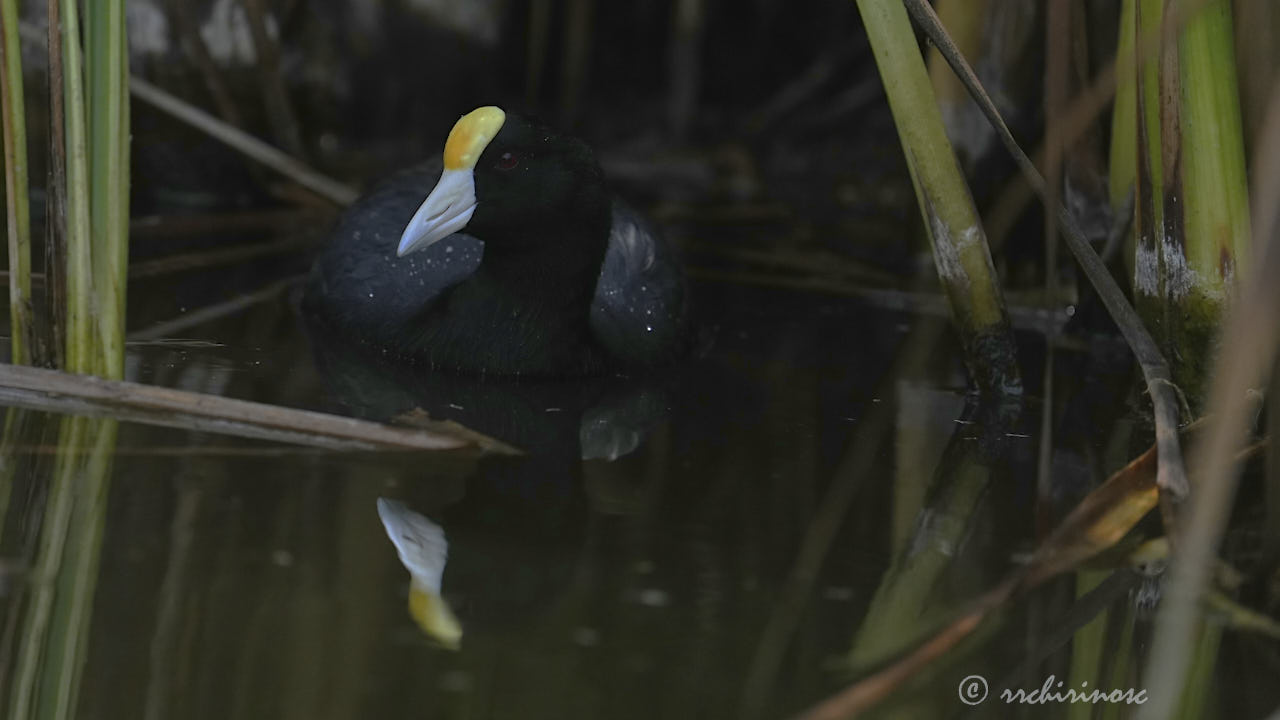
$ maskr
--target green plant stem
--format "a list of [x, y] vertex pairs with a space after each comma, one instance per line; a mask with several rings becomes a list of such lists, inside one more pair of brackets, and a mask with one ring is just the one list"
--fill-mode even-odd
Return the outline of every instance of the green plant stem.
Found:
[[18, 30], [17, 0], [3, 0], [0, 4], [0, 40], [4, 51], [0, 57], [0, 94], [3, 104], [3, 137], [5, 168], [9, 270], [10, 336], [11, 363], [28, 365], [32, 360], [32, 330], [30, 259], [30, 234], [28, 188], [28, 166], [21, 52]]
[[80, 43], [79, 9], [76, 0], [61, 0], [64, 97], [67, 190], [66, 194], [67, 308], [66, 370], [82, 374], [93, 374], [96, 365], [93, 341], [95, 331], [91, 306], [93, 291], [89, 188], [89, 162], [86, 132], [84, 79]]
[[939, 276], [951, 304], [954, 320], [964, 345], [967, 364], [979, 388], [987, 392], [1018, 391], [1021, 386], [1008, 319], [983, 230], [953, 150], [947, 138], [941, 116], [908, 16], [900, 0], [858, 0], [857, 4], [867, 30], [876, 62], [887, 94], [934, 253]]
[[1191, 663], [1200, 602], [1210, 582], [1217, 553], [1232, 510], [1239, 470], [1234, 460], [1256, 412], [1248, 392], [1260, 384], [1275, 361], [1280, 340], [1280, 285], [1274, 281], [1280, 274], [1280, 245], [1269, 241], [1278, 226], [1277, 201], [1280, 197], [1280, 92], [1273, 95], [1254, 159], [1255, 171], [1251, 226], [1259, 253], [1245, 278], [1222, 333], [1222, 348], [1212, 377], [1208, 403], [1210, 422], [1192, 460], [1198, 482], [1196, 499], [1183, 523], [1170, 572], [1170, 580], [1160, 610], [1143, 686], [1149, 689], [1150, 701], [1139, 711], [1140, 720], [1154, 720], [1172, 717]]
[[1125, 204], [1135, 180], [1136, 136], [1136, 52], [1135, 43], [1137, 31], [1135, 22], [1136, 0], [1123, 0], [1120, 17], [1115, 64], [1116, 72], [1116, 85], [1111, 128], [1111, 142], [1109, 160], [1109, 180], [1112, 209], [1119, 209]]
[[96, 0], [89, 7], [87, 42], [90, 75], [88, 103], [90, 130], [90, 193], [91, 241], [94, 273], [93, 284], [93, 304], [97, 314], [97, 356], [95, 364], [99, 374], [112, 379], [123, 379], [128, 242], [128, 193], [129, 181], [127, 68], [125, 51], [124, 0]]
[[1215, 0], [1189, 18], [1178, 40], [1181, 121], [1179, 137], [1163, 139], [1179, 153], [1180, 185], [1182, 189], [1181, 220], [1185, 241], [1181, 246], [1184, 282], [1171, 282], [1168, 288], [1171, 348], [1176, 348], [1175, 378], [1188, 394], [1193, 408], [1201, 408], [1212, 358], [1216, 353], [1218, 333], [1233, 293], [1236, 279], [1247, 273], [1251, 256], [1248, 190], [1245, 163], [1243, 130], [1235, 63], [1230, 1]]
[[1230, 282], [1231, 278], [1222, 276], [1224, 256], [1231, 255], [1233, 266], [1227, 272], [1238, 275], [1247, 272], [1251, 254], [1249, 212], [1243, 135], [1229, 2], [1216, 0], [1189, 20], [1181, 38], [1181, 67], [1185, 121], [1183, 128], [1185, 209], [1189, 265], [1198, 272], [1215, 272], [1215, 280]]

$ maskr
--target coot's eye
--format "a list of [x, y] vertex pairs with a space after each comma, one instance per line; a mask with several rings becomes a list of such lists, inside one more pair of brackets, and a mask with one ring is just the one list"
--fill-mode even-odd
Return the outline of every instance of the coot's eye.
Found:
[[500, 170], [511, 170], [518, 166], [521, 159], [520, 154], [511, 152], [504, 152], [495, 163], [496, 168]]

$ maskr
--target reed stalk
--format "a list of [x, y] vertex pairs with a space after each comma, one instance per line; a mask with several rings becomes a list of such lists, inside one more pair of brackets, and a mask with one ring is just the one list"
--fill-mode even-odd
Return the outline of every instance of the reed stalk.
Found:
[[1227, 0], [1215, 0], [1190, 17], [1178, 41], [1182, 120], [1180, 137], [1164, 140], [1178, 144], [1180, 155], [1185, 262], [1188, 272], [1186, 285], [1171, 277], [1169, 300], [1172, 305], [1171, 346], [1178, 349], [1174, 373], [1195, 405], [1202, 405], [1209, 368], [1216, 347], [1218, 331], [1233, 294], [1237, 274], [1247, 272], [1251, 252], [1248, 189], [1230, 4]]
[[90, 79], [88, 98], [90, 141], [90, 202], [92, 261], [94, 272], [92, 283], [93, 306], [97, 313], [97, 373], [112, 379], [123, 379], [126, 294], [128, 259], [129, 146], [127, 76], [124, 16], [124, 0], [98, 0], [90, 4], [86, 40]]
[[1020, 392], [1021, 381], [1004, 300], [999, 288], [983, 228], [953, 150], [947, 138], [940, 111], [905, 8], [899, 0], [858, 0], [857, 4], [869, 36], [873, 53], [888, 97], [932, 247], [939, 277], [950, 302], [954, 324], [962, 340], [966, 362], [978, 388], [985, 392]]
[[62, 63], [64, 82], [66, 182], [66, 225], [65, 230], [67, 257], [66, 276], [67, 305], [65, 369], [73, 373], [92, 374], [95, 369], [94, 337], [96, 333], [91, 307], [93, 297], [92, 280], [92, 252], [90, 227], [89, 154], [85, 114], [85, 92], [78, 3], [73, 0], [60, 0], [60, 12], [62, 19]]
[[[1249, 228], [1243, 133], [1229, 3], [1225, 0], [1210, 0], [1187, 17], [1180, 30], [1177, 16], [1181, 3], [1158, 0], [1139, 0], [1125, 3], [1120, 37], [1118, 91], [1135, 86], [1136, 110], [1130, 111], [1128, 94], [1119, 96], [1113, 121], [1112, 172], [1113, 203], [1128, 179], [1136, 180], [1135, 227], [1136, 244], [1132, 263], [1135, 304], [1168, 356], [1174, 358], [1171, 372], [1195, 409], [1201, 408], [1209, 363], [1214, 353], [1217, 332], [1228, 306], [1236, 276], [1248, 258]], [[1138, 66], [1132, 49], [1139, 38], [1158, 38], [1159, 47]], [[1132, 176], [1126, 156], [1136, 163]]]
[[66, 281], [67, 254], [66, 241], [66, 200], [65, 81], [62, 65], [63, 52], [62, 47], [60, 0], [45, 0], [49, 26], [46, 31], [48, 68], [48, 99], [49, 109], [47, 149], [48, 163], [45, 217], [46, 221], [44, 264], [46, 279], [44, 307], [49, 324], [47, 364], [55, 368], [66, 368], [67, 330], [66, 325], [69, 315]]
[[1274, 281], [1280, 273], [1280, 245], [1273, 240], [1280, 220], [1280, 90], [1274, 92], [1254, 155], [1253, 214], [1251, 224], [1256, 252], [1222, 332], [1223, 352], [1218, 355], [1209, 398], [1209, 423], [1193, 457], [1194, 476], [1198, 480], [1196, 497], [1182, 521], [1170, 575], [1142, 683], [1149, 691], [1150, 702], [1139, 711], [1140, 720], [1172, 718], [1194, 656], [1194, 632], [1200, 616], [1200, 602], [1210, 584], [1218, 550], [1232, 510], [1239, 470], [1234, 458], [1257, 414], [1249, 391], [1265, 383], [1266, 375], [1275, 365], [1280, 342], [1280, 285]]
[[[1134, 140], [1135, 199], [1133, 224], [1134, 246], [1132, 286], [1135, 307], [1164, 353], [1168, 353], [1166, 322], [1162, 304], [1161, 238], [1165, 229], [1162, 198], [1166, 195], [1164, 181], [1164, 159], [1160, 143], [1161, 131], [1160, 64], [1162, 55], [1169, 45], [1160, 40], [1162, 0], [1137, 0], [1134, 6], [1133, 24], [1134, 42], [1139, 54], [1130, 66], [1135, 89]], [[1148, 51], [1143, 46], [1149, 43], [1158, 45], [1159, 51]]]
[[31, 364], [33, 351], [32, 342], [33, 335], [30, 266], [30, 238], [27, 143], [17, 0], [3, 0], [0, 4], [0, 42], [3, 46], [0, 56], [0, 99], [2, 103], [2, 119], [6, 192], [9, 271], [10, 338], [11, 362], [17, 364]]

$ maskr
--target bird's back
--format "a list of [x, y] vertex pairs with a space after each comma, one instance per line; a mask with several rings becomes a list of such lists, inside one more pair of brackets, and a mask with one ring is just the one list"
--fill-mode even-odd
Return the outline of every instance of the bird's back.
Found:
[[[381, 182], [344, 213], [312, 269], [303, 307], [327, 326], [387, 354], [421, 356], [429, 354], [411, 345], [423, 335], [422, 318], [435, 317], [449, 290], [478, 272], [483, 254], [484, 242], [464, 233], [456, 233], [420, 251], [397, 258], [396, 247], [407, 222], [440, 177], [441, 163], [437, 160], [408, 169]], [[686, 289], [679, 263], [656, 229], [635, 210], [615, 199], [612, 209], [612, 228], [589, 315], [589, 344], [596, 346], [620, 368], [646, 367], [670, 362], [684, 350], [687, 331]]]

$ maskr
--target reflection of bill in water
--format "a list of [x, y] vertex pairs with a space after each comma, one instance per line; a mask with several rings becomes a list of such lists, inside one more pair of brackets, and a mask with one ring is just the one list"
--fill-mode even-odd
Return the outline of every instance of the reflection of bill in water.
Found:
[[441, 593], [442, 577], [447, 560], [448, 543], [442, 528], [424, 516], [411, 510], [401, 502], [380, 497], [377, 501], [378, 514], [389, 537], [395, 546], [400, 560], [411, 576], [409, 603], [409, 614], [429, 638], [450, 649], [458, 649], [462, 635], [462, 628]]

